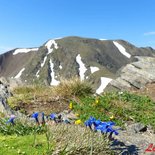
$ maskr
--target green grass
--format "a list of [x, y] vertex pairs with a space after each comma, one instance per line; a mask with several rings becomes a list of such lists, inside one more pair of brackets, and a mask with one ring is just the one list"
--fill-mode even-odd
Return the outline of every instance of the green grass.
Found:
[[38, 134], [44, 133], [46, 132], [46, 128], [44, 127], [36, 126], [36, 125], [24, 122], [23, 123], [19, 121], [15, 121], [15, 125], [10, 124], [6, 124], [6, 121], [8, 121], [4, 119], [0, 119], [0, 133], [4, 135], [11, 135], [15, 134], [19, 136], [27, 135], [35, 133], [40, 133]]
[[76, 125], [71, 125], [57, 124], [59, 125], [48, 126], [47, 128], [47, 132], [44, 134], [28, 135], [20, 136], [10, 135], [12, 136], [7, 136], [0, 134], [0, 142], [1, 140], [0, 147], [0, 155], [15, 155], [19, 154], [32, 155], [50, 155], [54, 154], [67, 155], [91, 155], [89, 154], [98, 155], [108, 155], [113, 154], [109, 147], [110, 142], [108, 140], [105, 136], [98, 133], [92, 132], [90, 130], [80, 126]]
[[26, 104], [35, 102], [38, 99], [43, 102], [49, 102], [52, 98], [57, 96], [70, 100], [77, 98], [79, 103], [73, 101], [74, 105], [74, 111], [80, 114], [80, 118], [84, 121], [91, 116], [93, 116], [104, 121], [108, 121], [113, 114], [115, 116], [115, 120], [117, 124], [122, 126], [126, 121], [130, 121], [141, 122], [145, 124], [151, 124], [155, 129], [155, 117], [154, 113], [155, 109], [155, 104], [150, 98], [146, 96], [142, 96], [128, 92], [124, 92], [119, 94], [118, 92], [114, 92], [106, 93], [98, 97], [99, 104], [95, 104], [96, 97], [90, 95], [93, 93], [91, 87], [88, 83], [81, 81], [77, 78], [72, 78], [68, 80], [64, 79], [60, 82], [62, 83], [56, 87], [48, 87], [35, 85], [33, 86], [25, 86], [16, 88], [13, 92], [14, 96], [8, 99], [8, 104], [12, 107], [18, 105], [19, 107], [21, 102]]
[[[139, 95], [133, 93], [127, 92], [120, 93], [116, 92], [105, 93], [101, 96], [95, 97], [91, 95], [92, 91], [91, 86], [86, 83], [82, 82], [78, 79], [74, 78], [75, 79], [66, 80], [62, 80], [62, 82], [59, 86], [52, 88], [40, 86], [21, 87], [17, 88], [13, 91], [14, 96], [8, 99], [8, 103], [11, 105], [15, 105], [21, 101], [22, 101], [27, 104], [33, 100], [34, 102], [34, 98], [39, 98], [40, 101], [46, 102], [50, 101], [51, 98], [55, 96], [55, 97], [59, 95], [60, 99], [62, 97], [66, 99], [71, 100], [76, 98], [77, 102], [73, 100], [75, 113], [79, 113], [80, 114], [80, 118], [83, 122], [91, 116], [93, 116], [98, 119], [100, 119], [103, 121], [109, 121], [109, 120], [112, 115], [116, 118], [114, 120], [117, 124], [118, 125], [123, 126], [127, 120], [128, 121], [140, 122], [147, 125], [149, 124], [155, 128], [155, 117], [154, 113], [155, 109], [155, 104], [149, 97], [142, 95], [143, 96]], [[100, 103], [96, 104], [95, 105], [95, 101], [97, 97]], [[20, 97], [23, 96], [23, 98]]]
[[0, 142], [1, 140], [0, 147], [0, 155], [16, 155], [20, 154], [31, 155], [41, 155], [46, 154], [47, 146], [46, 139], [45, 135], [37, 135], [36, 142], [37, 140], [36, 146], [33, 145], [33, 141], [34, 137], [31, 135], [19, 136], [19, 137], [14, 135], [10, 136], [8, 136], [0, 135]]
[[[73, 102], [74, 111], [79, 114], [80, 119], [84, 121], [90, 117], [91, 116], [92, 116], [103, 121], [109, 121], [111, 116], [113, 115], [115, 117], [113, 121], [115, 121], [117, 125], [123, 126], [126, 121], [140, 122], [145, 124], [147, 125], [151, 125], [155, 130], [155, 117], [154, 113], [155, 109], [155, 102], [153, 102], [150, 98], [146, 96], [142, 96], [134, 94], [127, 92], [120, 94], [116, 92], [114, 93], [107, 93], [102, 96], [96, 97], [88, 97], [82, 98], [78, 102]], [[95, 102], [96, 98], [99, 102], [97, 105]]]
[[[73, 111], [78, 114], [79, 119], [83, 122], [92, 116], [103, 121], [109, 121], [111, 116], [115, 116], [112, 121], [116, 122], [116, 125], [123, 127], [127, 121], [140, 122], [147, 125], [151, 125], [155, 130], [155, 117], [154, 113], [155, 109], [155, 103], [148, 97], [143, 95], [143, 96], [128, 92], [118, 93], [120, 92], [115, 92], [105, 93], [100, 96], [95, 97], [91, 95], [92, 91], [89, 86], [82, 83], [77, 79], [68, 82], [64, 80], [64, 83], [58, 87], [53, 88], [38, 86], [25, 87], [15, 88], [14, 93], [13, 99], [17, 97], [13, 104], [19, 103], [19, 96], [23, 95], [24, 97], [20, 99], [21, 101], [30, 102], [34, 99], [33, 97], [35, 93], [35, 98], [41, 97], [46, 100], [53, 95], [58, 94], [63, 97], [67, 97], [73, 104]], [[91, 132], [83, 126], [73, 125], [65, 125], [61, 124], [49, 126], [41, 127], [36, 127], [32, 125], [24, 123], [17, 122], [15, 126], [6, 125], [4, 120], [0, 119], [0, 154], [11, 155], [23, 154], [30, 155], [56, 154], [65, 155], [77, 155], [79, 154], [84, 155], [91, 154], [96, 155], [109, 154], [114, 154], [109, 148], [109, 142], [106, 137], [97, 133]], [[2, 118], [3, 115], [4, 114], [0, 114]]]

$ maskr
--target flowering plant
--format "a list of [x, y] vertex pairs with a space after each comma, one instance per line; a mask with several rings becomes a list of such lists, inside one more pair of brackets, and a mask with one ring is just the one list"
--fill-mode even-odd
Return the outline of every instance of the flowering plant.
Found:
[[87, 126], [92, 130], [97, 131], [101, 131], [101, 133], [107, 133], [105, 134], [109, 133], [113, 134], [114, 133], [116, 135], [118, 135], [118, 131], [117, 130], [119, 129], [113, 129], [113, 127], [115, 124], [115, 123], [111, 121], [105, 122], [99, 121], [101, 120], [96, 120], [95, 118], [91, 116], [86, 122], [85, 120], [85, 125]]
[[14, 125], [15, 125], [14, 120], [16, 117], [15, 115], [11, 115], [9, 119], [6, 123], [10, 123]]

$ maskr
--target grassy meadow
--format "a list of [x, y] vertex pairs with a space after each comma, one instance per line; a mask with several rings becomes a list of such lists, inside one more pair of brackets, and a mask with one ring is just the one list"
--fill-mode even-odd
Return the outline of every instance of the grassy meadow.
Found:
[[[94, 155], [107, 154], [114, 154], [109, 148], [110, 143], [106, 136], [96, 133], [92, 132], [84, 126], [84, 122], [91, 116], [102, 121], [107, 121], [111, 120], [115, 122], [117, 126], [125, 128], [124, 124], [129, 121], [132, 122], [140, 122], [147, 125], [151, 125], [155, 130], [155, 117], [154, 113], [155, 109], [155, 102], [151, 100], [148, 96], [143, 95], [139, 95], [131, 92], [112, 92], [104, 93], [100, 95], [94, 95], [90, 84], [83, 82], [76, 78], [68, 80], [63, 80], [59, 86], [55, 87], [48, 87], [36, 85], [32, 86], [26, 86], [15, 88], [13, 92], [13, 96], [8, 99], [8, 103], [14, 110], [14, 107], [18, 106], [22, 103], [29, 105], [35, 103], [40, 102], [52, 104], [52, 99], [57, 98], [57, 102], [59, 102], [59, 99], [65, 99], [64, 106], [64, 110], [72, 110], [76, 115], [78, 120], [82, 120], [80, 125], [67, 125], [63, 124], [53, 125], [46, 125], [42, 127], [39, 127], [21, 122], [17, 122], [15, 126], [12, 126], [8, 124], [5, 124], [5, 119], [1, 114], [0, 125], [0, 154], [11, 155], [23, 154], [28, 155], [46, 155], [50, 154], [52, 155], [56, 154], [65, 155], [73, 155], [80, 154], [84, 155], [89, 154]], [[55, 113], [54, 109], [51, 108], [50, 111]], [[68, 108], [71, 103], [72, 107]], [[63, 102], [60, 104], [63, 105]]]

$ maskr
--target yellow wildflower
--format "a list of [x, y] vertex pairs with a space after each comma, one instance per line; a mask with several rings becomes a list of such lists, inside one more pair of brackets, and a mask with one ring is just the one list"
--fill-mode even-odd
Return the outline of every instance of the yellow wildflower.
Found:
[[94, 104], [93, 102], [93, 106], [95, 106], [99, 105], [100, 102], [98, 98], [96, 98]]
[[79, 118], [79, 120], [76, 120], [75, 123], [77, 125], [82, 124], [82, 122]]
[[79, 114], [78, 113], [74, 114], [78, 117], [79, 117]]
[[96, 99], [95, 102], [96, 105], [99, 104], [99, 99]]
[[69, 107], [69, 109], [73, 109], [73, 104], [74, 103], [70, 102]]
[[110, 120], [113, 120], [114, 118], [113, 114], [110, 118]]

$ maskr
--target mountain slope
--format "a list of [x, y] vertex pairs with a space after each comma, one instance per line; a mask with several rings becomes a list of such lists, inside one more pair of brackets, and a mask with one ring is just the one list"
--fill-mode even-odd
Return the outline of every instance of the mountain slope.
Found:
[[110, 81], [118, 76], [119, 70], [125, 66], [125, 65], [137, 60], [134, 56], [148, 56], [152, 57], [155, 55], [155, 51], [151, 48], [138, 48], [131, 44], [125, 41], [121, 40], [104, 40], [92, 39], [76, 37], [67, 37], [59, 39], [50, 40], [38, 48], [20, 49], [16, 49], [12, 50], [0, 55], [0, 75], [9, 78], [21, 78], [23, 82], [30, 84], [34, 82], [40, 83], [48, 85], [55, 85], [59, 84], [61, 78], [69, 78], [75, 76], [79, 76], [83, 80], [87, 80], [93, 84], [95, 90], [99, 89], [98, 93], [102, 92], [103, 90]]

